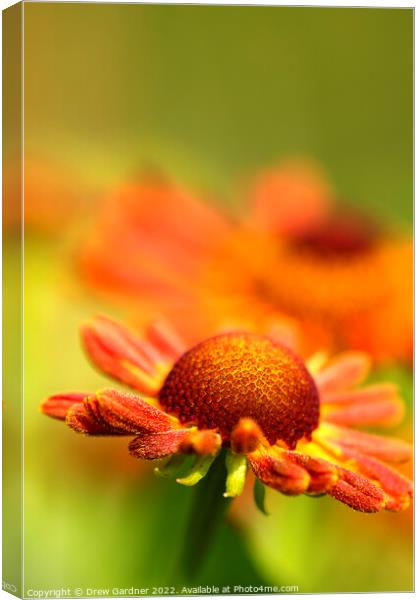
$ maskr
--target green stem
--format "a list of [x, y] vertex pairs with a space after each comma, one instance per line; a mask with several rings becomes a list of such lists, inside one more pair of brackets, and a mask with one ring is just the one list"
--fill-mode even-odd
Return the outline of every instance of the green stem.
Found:
[[230, 504], [230, 499], [224, 497], [226, 481], [225, 450], [222, 450], [212, 465], [208, 473], [191, 491], [195, 492], [182, 549], [180, 555], [180, 572], [186, 576], [189, 581], [199, 574], [218, 527], [222, 522], [225, 513]]

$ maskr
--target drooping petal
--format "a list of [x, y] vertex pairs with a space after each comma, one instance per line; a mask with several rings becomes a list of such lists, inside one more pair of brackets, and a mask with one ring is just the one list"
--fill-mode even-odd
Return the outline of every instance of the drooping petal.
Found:
[[121, 430], [127, 433], [133, 434], [143, 432], [153, 433], [167, 431], [177, 425], [177, 420], [171, 417], [161, 410], [150, 404], [138, 396], [127, 392], [123, 392], [113, 389], [105, 389], [100, 391], [94, 396], [88, 397], [85, 401], [86, 410], [97, 422], [113, 429]]
[[129, 447], [130, 454], [138, 458], [149, 460], [159, 459], [174, 453], [178, 452], [181, 443], [188, 433], [188, 429], [180, 429], [163, 432], [143, 434], [139, 435], [130, 442]]
[[157, 394], [162, 379], [156, 368], [162, 358], [149, 342], [143, 341], [127, 328], [105, 317], [95, 317], [81, 329], [82, 340], [87, 352], [94, 363], [100, 369], [118, 380], [146, 394], [153, 396]]
[[327, 393], [336, 392], [341, 390], [345, 390], [354, 386], [364, 380], [369, 371], [371, 362], [367, 354], [359, 352], [347, 352], [340, 355], [329, 365], [314, 375], [317, 386], [321, 396]]
[[410, 506], [411, 502], [411, 494], [408, 494], [404, 496], [396, 497], [388, 496], [386, 500], [386, 504], [385, 506], [386, 510], [394, 512], [398, 512], [406, 509]]
[[247, 454], [255, 451], [265, 439], [261, 429], [254, 419], [248, 418], [242, 418], [234, 428], [231, 434], [231, 447], [233, 451], [238, 454]]
[[249, 462], [257, 478], [263, 483], [287, 495], [297, 495], [303, 493], [307, 490], [310, 483], [310, 477], [307, 471], [289, 460], [268, 454], [255, 453], [248, 456]]
[[345, 454], [345, 451], [354, 451], [374, 457], [387, 462], [402, 462], [408, 460], [412, 453], [412, 446], [405, 441], [390, 437], [386, 437], [341, 427], [331, 424], [323, 423], [313, 435], [318, 443], [337, 455], [341, 456]]
[[76, 432], [79, 433], [96, 436], [101, 435], [122, 435], [127, 434], [123, 431], [117, 430], [103, 423], [99, 423], [86, 409], [85, 403], [76, 403], [68, 411], [66, 417], [66, 422], [68, 426]]
[[386, 504], [386, 498], [384, 492], [365, 477], [353, 472], [342, 469], [340, 471], [340, 480], [327, 491], [328, 494], [357, 511], [364, 512], [377, 512], [384, 508]]
[[190, 430], [183, 439], [180, 445], [180, 451], [184, 453], [192, 453], [202, 455], [216, 455], [219, 451], [222, 444], [222, 440], [220, 434], [212, 430]]
[[68, 410], [75, 404], [81, 403], [88, 394], [86, 393], [64, 393], [62, 394], [56, 394], [48, 398], [41, 404], [40, 409], [46, 415], [56, 419], [65, 420]]
[[307, 489], [307, 493], [314, 494], [321, 494], [327, 492], [332, 486], [336, 484], [339, 478], [339, 474], [337, 466], [334, 464], [325, 460], [302, 454], [298, 452], [288, 451], [286, 453], [289, 460], [305, 469], [310, 476], [310, 483]]
[[413, 494], [413, 484], [409, 479], [377, 459], [355, 453], [349, 453], [349, 456], [355, 460], [361, 473], [374, 480], [378, 481], [381, 487], [391, 498], [387, 500], [386, 508], [390, 510], [400, 510], [407, 507]]

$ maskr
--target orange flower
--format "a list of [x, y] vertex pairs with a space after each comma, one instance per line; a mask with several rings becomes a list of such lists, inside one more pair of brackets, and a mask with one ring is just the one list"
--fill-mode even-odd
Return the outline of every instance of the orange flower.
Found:
[[[83, 199], [87, 197], [91, 198], [93, 193], [93, 186], [64, 163], [46, 156], [35, 155], [29, 152], [25, 152], [24, 163], [24, 186], [22, 190], [22, 159], [21, 155], [10, 157], [7, 161], [7, 174], [4, 180], [4, 196], [8, 201], [4, 208], [3, 225], [6, 231], [20, 228], [23, 215], [26, 229], [39, 231], [44, 234], [55, 235], [62, 235], [63, 229], [70, 224], [82, 207]], [[22, 216], [22, 195], [24, 200], [24, 208]]]
[[279, 311], [300, 320], [303, 332], [319, 339], [320, 332], [328, 332], [330, 347], [362, 349], [378, 360], [395, 359], [410, 359], [412, 354], [412, 243], [406, 238], [394, 237], [382, 231], [368, 219], [345, 206], [335, 205], [333, 192], [320, 171], [308, 166], [291, 162], [265, 172], [258, 176], [250, 191], [250, 215], [245, 226], [237, 234], [234, 244], [238, 262], [248, 267], [238, 271], [236, 285], [260, 313]]
[[188, 350], [173, 332], [160, 324], [151, 324], [143, 340], [121, 325], [105, 317], [97, 317], [83, 327], [82, 338], [86, 349], [94, 364], [113, 378], [132, 387], [143, 396], [108, 388], [93, 394], [63, 394], [52, 396], [43, 403], [42, 410], [47, 415], [64, 420], [76, 432], [92, 435], [133, 435], [128, 451], [135, 457], [150, 460], [170, 458], [160, 472], [177, 470], [192, 455], [195, 459], [189, 470], [179, 475], [177, 481], [187, 486], [194, 485], [205, 476], [216, 456], [222, 451], [226, 453], [226, 497], [239, 496], [244, 486], [247, 468], [251, 468], [259, 482], [288, 495], [308, 494], [317, 495], [326, 493], [358, 511], [401, 510], [409, 505], [412, 489], [410, 481], [387, 464], [405, 461], [411, 456], [411, 447], [403, 441], [353, 430], [352, 426], [391, 425], [402, 419], [403, 405], [396, 388], [388, 383], [358, 387], [370, 369], [367, 355], [359, 353], [345, 353], [330, 361], [317, 354], [306, 364], [277, 339], [246, 332], [232, 332], [205, 339]]
[[333, 192], [320, 171], [307, 165], [287, 163], [278, 168], [262, 173], [249, 188], [249, 213], [236, 225], [214, 209], [173, 185], [158, 181], [129, 186], [110, 201], [95, 236], [84, 248], [81, 263], [85, 278], [97, 287], [132, 299], [137, 313], [140, 299], [144, 314], [165, 314], [192, 343], [225, 326], [255, 327], [263, 332], [273, 322], [281, 322], [293, 332], [300, 352], [306, 356], [320, 347], [332, 349], [354, 349], [366, 351], [376, 360], [410, 359], [412, 352], [412, 245], [409, 240], [389, 236], [373, 227], [367, 219], [334, 205]]
[[139, 299], [149, 298], [152, 303], [158, 299], [159, 303], [179, 306], [192, 304], [196, 295], [192, 290], [204, 262], [213, 254], [221, 239], [230, 229], [221, 215], [204, 202], [200, 202], [187, 191], [161, 178], [148, 176], [142, 183], [129, 184], [105, 201], [104, 209], [94, 231], [81, 252], [79, 264], [84, 277], [95, 287], [106, 291], [112, 295], [120, 295], [132, 297], [137, 305]]

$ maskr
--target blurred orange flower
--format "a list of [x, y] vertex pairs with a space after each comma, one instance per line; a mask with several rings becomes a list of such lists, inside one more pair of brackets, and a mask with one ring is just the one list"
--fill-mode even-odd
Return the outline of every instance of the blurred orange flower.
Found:
[[135, 436], [128, 446], [132, 456], [148, 460], [170, 458], [167, 469], [176, 471], [189, 455], [196, 457], [194, 463], [177, 480], [180, 484], [193, 486], [205, 476], [222, 448], [226, 449], [226, 497], [237, 497], [243, 492], [248, 466], [257, 478], [257, 488], [264, 484], [288, 495], [318, 495], [326, 493], [358, 511], [400, 510], [409, 507], [412, 491], [411, 481], [386, 464], [409, 460], [412, 447], [403, 441], [353, 430], [354, 426], [393, 425], [403, 417], [403, 405], [395, 385], [381, 384], [358, 387], [367, 375], [370, 363], [366, 354], [352, 352], [342, 354], [331, 360], [318, 354], [305, 363], [282, 343], [270, 337], [244, 332], [233, 332], [205, 339], [188, 350], [171, 329], [158, 324], [149, 327], [143, 339], [121, 325], [105, 317], [97, 317], [82, 328], [82, 338], [89, 356], [97, 367], [115, 379], [133, 388], [143, 396], [108, 388], [93, 394], [64, 393], [50, 397], [42, 404], [42, 411], [52, 417], [64, 420], [76, 432], [92, 435], [118, 435]]
[[248, 223], [242, 229], [235, 243], [241, 262], [249, 267], [243, 270], [242, 289], [252, 303], [260, 305], [262, 312], [279, 310], [298, 319], [310, 336], [316, 330], [328, 333], [332, 347], [366, 350], [378, 360], [395, 359], [410, 359], [412, 354], [412, 243], [407, 237], [395, 237], [382, 230], [368, 218], [334, 201], [334, 195], [327, 181], [319, 170], [307, 164], [287, 163], [277, 168], [261, 173], [251, 187]]
[[[79, 267], [83, 277], [94, 289], [107, 294], [115, 300], [123, 298], [125, 302], [131, 303], [138, 320], [147, 319], [155, 312], [172, 316], [178, 322], [186, 322], [192, 317], [191, 310], [201, 302], [199, 282], [204, 265], [215, 253], [222, 239], [229, 234], [231, 229], [224, 217], [208, 203], [200, 201], [184, 189], [156, 176], [148, 176], [140, 183], [128, 184], [105, 200], [103, 209], [90, 236], [83, 244], [79, 259]], [[207, 327], [204, 323], [209, 315], [200, 315], [200, 325]]]
[[81, 265], [85, 278], [97, 288], [137, 302], [136, 310], [140, 310], [140, 301], [146, 315], [162, 313], [171, 319], [191, 342], [212, 331], [238, 326], [266, 331], [272, 322], [281, 323], [293, 333], [299, 351], [306, 355], [320, 348], [365, 350], [378, 361], [393, 359], [410, 360], [412, 352], [412, 245], [409, 239], [390, 235], [374, 226], [368, 219], [335, 202], [331, 188], [320, 170], [308, 164], [290, 162], [260, 174], [248, 189], [246, 215], [235, 222], [211, 206], [168, 182], [150, 181], [128, 186], [110, 199], [93, 235], [82, 250]]
[[15, 156], [7, 161], [7, 175], [4, 179], [3, 193], [8, 202], [4, 204], [3, 217], [3, 226], [5, 230], [17, 229], [21, 225], [23, 205], [24, 223], [26, 230], [39, 232], [51, 235], [62, 235], [63, 230], [80, 211], [86, 198], [92, 198], [93, 188], [86, 180], [76, 173], [67, 165], [49, 157], [36, 155], [26, 152], [24, 158], [24, 178], [22, 178], [22, 160], [20, 156]]

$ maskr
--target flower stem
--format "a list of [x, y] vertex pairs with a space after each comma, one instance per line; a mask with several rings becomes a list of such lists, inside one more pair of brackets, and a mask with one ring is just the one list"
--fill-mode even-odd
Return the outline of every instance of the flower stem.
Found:
[[226, 511], [230, 504], [231, 499], [224, 497], [226, 481], [225, 450], [222, 450], [216, 458], [207, 475], [194, 488], [195, 495], [193, 501], [180, 558], [180, 572], [190, 580], [199, 574], [216, 531], [221, 522]]

